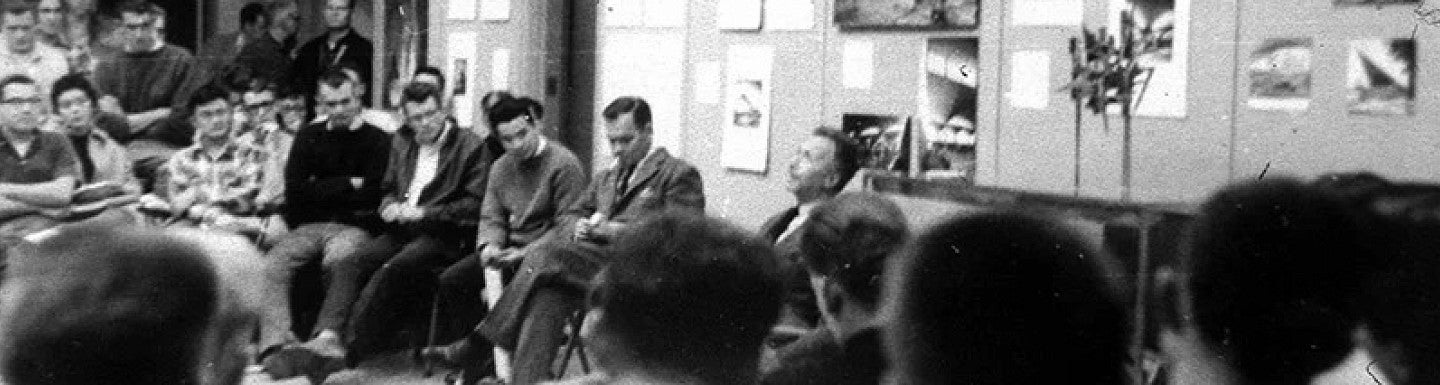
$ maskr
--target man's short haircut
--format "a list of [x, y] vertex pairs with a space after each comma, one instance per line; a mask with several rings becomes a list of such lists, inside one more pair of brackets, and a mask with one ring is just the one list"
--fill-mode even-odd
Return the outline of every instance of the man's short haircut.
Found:
[[3, 6], [4, 10], [4, 15], [15, 15], [17, 16], [29, 13], [33, 18], [37, 15], [36, 8], [36, 4], [33, 4], [27, 1], [10, 1]]
[[230, 92], [226, 88], [214, 83], [209, 83], [196, 90], [191, 96], [188, 102], [187, 107], [190, 111], [194, 111], [198, 107], [205, 104], [210, 103], [216, 100], [221, 100], [229, 102]]
[[540, 118], [536, 113], [543, 113], [543, 110], [536, 110], [537, 103], [528, 98], [516, 98], [512, 97], [499, 100], [490, 110], [487, 117], [489, 121], [490, 127], [496, 127], [503, 123], [508, 122], [521, 117], [527, 117], [534, 121]]
[[317, 84], [321, 86], [332, 88], [339, 88], [348, 83], [358, 87], [355, 80], [346, 74], [340, 67], [336, 66], [325, 71], [318, 80]]
[[811, 212], [801, 234], [801, 247], [803, 261], [811, 273], [828, 277], [851, 295], [872, 307], [879, 302], [884, 266], [894, 251], [902, 246], [908, 235], [907, 221], [897, 205], [884, 197], [868, 192], [851, 192], [841, 194], [815, 207]]
[[591, 290], [588, 305], [590, 309], [603, 309], [604, 315], [595, 327], [595, 334], [610, 337], [634, 354], [639, 361], [665, 369], [681, 371], [715, 383], [736, 383], [734, 376], [751, 376], [755, 373], [725, 373], [723, 368], [734, 368], [757, 359], [762, 341], [779, 315], [783, 284], [775, 251], [768, 242], [721, 220], [680, 212], [670, 212], [626, 230], [613, 244], [610, 262], [597, 277]]
[[602, 117], [607, 121], [612, 121], [627, 113], [631, 115], [637, 128], [642, 131], [648, 132], [650, 124], [652, 120], [651, 110], [649, 104], [642, 98], [634, 96], [622, 96], [612, 101], [602, 112]]
[[444, 90], [446, 83], [446, 78], [443, 72], [439, 69], [433, 66], [422, 66], [416, 70], [412, 77], [416, 77], [420, 75], [429, 75], [435, 77], [438, 81], [437, 88]]
[[98, 101], [98, 93], [91, 83], [82, 74], [68, 74], [57, 79], [51, 89], [51, 105], [58, 111], [59, 107], [59, 98], [63, 93], [73, 90], [81, 90], [93, 104]]
[[434, 100], [437, 104], [441, 104], [441, 90], [434, 85], [425, 83], [412, 83], [405, 86], [402, 91], [401, 104], [403, 106], [410, 103], [424, 103], [429, 100]]
[[19, 84], [38, 85], [38, 83], [32, 78], [26, 75], [17, 74], [8, 76], [0, 80], [0, 99], [4, 99], [7, 95], [4, 95], [4, 89], [15, 84]]
[[958, 217], [944, 221], [923, 233], [892, 262], [886, 279], [888, 323], [885, 337], [890, 354], [890, 368], [900, 383], [1033, 384], [1121, 384], [1127, 382], [1127, 313], [1110, 278], [1109, 260], [1073, 231], [1052, 220], [1010, 212], [991, 212]]
[[481, 101], [483, 110], [488, 114], [490, 109], [501, 100], [512, 98], [514, 97], [510, 92], [502, 90], [498, 90], [489, 92], [482, 96]]
[[7, 341], [0, 365], [8, 382], [20, 384], [167, 384], [198, 383], [208, 355], [207, 338], [221, 306], [220, 279], [200, 247], [169, 236], [134, 229], [89, 226], [63, 231], [53, 239], [11, 254], [4, 299], [0, 337]]
[[1194, 321], [1204, 342], [1223, 351], [1229, 365], [1245, 378], [1258, 383], [1304, 383], [1317, 374], [1341, 362], [1352, 349], [1351, 333], [1357, 321], [1350, 301], [1359, 290], [1369, 262], [1362, 221], [1345, 202], [1335, 196], [1289, 179], [1268, 179], [1263, 182], [1234, 185], [1218, 191], [1202, 207], [1191, 228], [1190, 239], [1180, 264], [1188, 285]]
[[812, 135], [823, 137], [832, 142], [835, 148], [834, 156], [836, 171], [839, 178], [837, 185], [832, 188], [833, 193], [841, 191], [859, 169], [859, 147], [855, 140], [841, 131], [832, 127], [820, 126], [813, 130]]
[[128, 0], [119, 7], [119, 13], [122, 14], [128, 13], [141, 15], [151, 17], [153, 21], [165, 18], [167, 13], [163, 7], [146, 0]]
[[250, 2], [240, 9], [240, 22], [242, 26], [259, 22], [266, 20], [272, 15], [268, 13], [266, 5], [259, 2]]

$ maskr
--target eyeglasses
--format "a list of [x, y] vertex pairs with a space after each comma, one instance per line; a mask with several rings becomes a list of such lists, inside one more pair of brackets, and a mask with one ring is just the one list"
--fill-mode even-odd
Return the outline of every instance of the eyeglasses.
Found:
[[438, 119], [444, 117], [444, 111], [437, 109], [430, 111], [406, 116], [406, 123], [413, 125], [421, 125], [429, 123], [432, 123]]
[[0, 100], [0, 104], [7, 105], [37, 105], [42, 103], [44, 101], [40, 98], [36, 97], [34, 98], [9, 98]]
[[267, 101], [255, 104], [246, 104], [241, 107], [243, 111], [250, 112], [256, 112], [265, 110], [270, 108], [275, 104], [271, 101]]

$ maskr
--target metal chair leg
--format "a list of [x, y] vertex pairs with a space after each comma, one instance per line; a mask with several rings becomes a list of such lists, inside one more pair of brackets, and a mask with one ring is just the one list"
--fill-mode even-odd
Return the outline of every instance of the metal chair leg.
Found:
[[[432, 296], [431, 308], [425, 347], [435, 346], [437, 333], [441, 303], [439, 289]], [[424, 370], [423, 377], [428, 378], [434, 374], [435, 363], [430, 357], [422, 354], [422, 359], [424, 362]]]

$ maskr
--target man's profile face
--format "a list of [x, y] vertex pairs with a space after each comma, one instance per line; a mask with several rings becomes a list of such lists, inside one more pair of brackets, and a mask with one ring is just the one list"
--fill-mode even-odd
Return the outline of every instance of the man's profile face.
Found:
[[799, 151], [792, 160], [789, 168], [787, 186], [792, 193], [807, 189], [814, 189], [829, 190], [836, 177], [835, 157], [836, 149], [835, 144], [830, 140], [822, 136], [812, 135], [809, 139], [802, 143]]
[[95, 107], [95, 101], [81, 89], [69, 89], [60, 93], [56, 100], [56, 111], [65, 127], [75, 134], [80, 134], [84, 133], [93, 126]]
[[333, 87], [328, 84], [320, 84], [317, 100], [317, 104], [329, 117], [331, 128], [350, 126], [360, 111], [360, 103], [355, 94], [355, 87], [353, 82], [344, 82], [338, 87]]
[[531, 119], [528, 115], [521, 115], [509, 121], [500, 123], [496, 128], [496, 133], [500, 141], [507, 151], [517, 151], [523, 148], [534, 147], [530, 144], [538, 139], [533, 136], [534, 128]]
[[322, 14], [324, 21], [326, 27], [330, 29], [344, 29], [349, 27], [351, 10], [349, 0], [326, 0]]
[[439, 139], [445, 124], [445, 116], [437, 100], [432, 97], [426, 99], [422, 102], [407, 101], [402, 105], [405, 116], [405, 124], [409, 126], [416, 131], [417, 141], [424, 144], [434, 143]]
[[216, 99], [196, 106], [192, 119], [192, 123], [195, 127], [198, 134], [205, 138], [212, 139], [229, 139], [231, 131], [233, 112], [229, 102], [223, 99]]
[[160, 18], [150, 15], [138, 13], [126, 12], [122, 12], [121, 19], [125, 34], [126, 42], [125, 47], [127, 52], [142, 52], [147, 50], [154, 46], [158, 40], [158, 32], [161, 27]]
[[634, 121], [633, 113], [626, 113], [616, 117], [616, 119], [605, 121], [605, 133], [613, 155], [622, 167], [632, 166], [640, 162], [649, 151], [652, 144], [652, 135], [648, 129], [642, 130]]
[[0, 119], [0, 123], [12, 130], [32, 131], [39, 128], [41, 120], [40, 106], [43, 101], [40, 96], [38, 88], [35, 84], [13, 83], [0, 88]]
[[0, 13], [0, 25], [3, 25], [3, 32], [5, 37], [7, 51], [15, 53], [30, 53], [34, 48], [36, 39], [34, 30], [36, 26], [36, 17], [34, 12], [27, 11], [18, 14], [7, 12]]

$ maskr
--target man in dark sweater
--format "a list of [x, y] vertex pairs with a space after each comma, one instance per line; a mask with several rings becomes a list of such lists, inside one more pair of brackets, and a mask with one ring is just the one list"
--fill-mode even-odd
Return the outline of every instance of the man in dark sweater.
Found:
[[[302, 374], [295, 371], [306, 358], [304, 349], [285, 349], [281, 347], [297, 341], [291, 330], [289, 294], [296, 272], [304, 267], [318, 262], [327, 276], [334, 276], [334, 267], [351, 257], [381, 226], [378, 210], [381, 197], [380, 187], [385, 173], [391, 136], [357, 118], [360, 105], [353, 92], [354, 82], [342, 73], [332, 70], [319, 83], [319, 102], [330, 111], [328, 120], [305, 127], [298, 133], [285, 169], [287, 206], [284, 211], [287, 220], [294, 229], [269, 250], [267, 276], [272, 301], [268, 302], [262, 332], [262, 362], [273, 377], [284, 378]], [[345, 313], [355, 296], [355, 283], [332, 278], [328, 280], [325, 304], [314, 330], [342, 331], [346, 320]]]
[[328, 69], [346, 62], [353, 62], [357, 64], [362, 83], [366, 85], [362, 97], [362, 104], [368, 105], [372, 72], [373, 44], [367, 39], [359, 35], [351, 26], [351, 19], [355, 0], [325, 0], [322, 15], [327, 32], [305, 43], [297, 52], [292, 73], [299, 84], [307, 86], [304, 90], [306, 95], [313, 95], [316, 90], [313, 86], [314, 80]]
[[[385, 223], [379, 236], [360, 247], [356, 254], [337, 265], [330, 279], [347, 288], [350, 296], [363, 282], [364, 290], [353, 305], [354, 313], [344, 340], [337, 330], [321, 330], [314, 339], [300, 347], [318, 359], [304, 369], [312, 374], [312, 380], [339, 369], [347, 356], [357, 361], [378, 348], [376, 341], [394, 328], [392, 320], [410, 310], [401, 304], [424, 304], [429, 296], [423, 283], [434, 281], [433, 270], [451, 265], [470, 248], [493, 155], [484, 150], [481, 139], [468, 131], [446, 123], [438, 89], [425, 84], [414, 84], [404, 89], [402, 103], [407, 123], [393, 137], [386, 171], [381, 185], [380, 216]], [[339, 311], [349, 304], [335, 303]]]
[[202, 70], [191, 53], [184, 48], [164, 43], [162, 35], [166, 14], [163, 8], [145, 1], [132, 1], [124, 5], [121, 15], [127, 37], [125, 51], [111, 62], [98, 65], [95, 75], [96, 86], [105, 96], [101, 102], [102, 109], [125, 114], [132, 128], [140, 132], [140, 139], [155, 141], [171, 148], [181, 148], [192, 144], [193, 128], [185, 124], [181, 111], [192, 92], [202, 80]]

